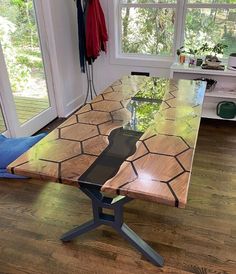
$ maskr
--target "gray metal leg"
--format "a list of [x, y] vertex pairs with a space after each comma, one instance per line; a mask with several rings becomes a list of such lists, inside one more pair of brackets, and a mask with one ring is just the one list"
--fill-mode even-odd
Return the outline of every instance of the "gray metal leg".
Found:
[[144, 257], [145, 257], [151, 262], [155, 265], [159, 266], [163, 266], [164, 264], [164, 259], [155, 251], [143, 240], [132, 230], [124, 223], [120, 229], [117, 229], [117, 232], [123, 236], [127, 241], [131, 243], [131, 245], [141, 252]]
[[[147, 259], [155, 265], [159, 266], [163, 266], [165, 260], [155, 251], [133, 231], [123, 222], [123, 205], [132, 200], [132, 199], [127, 197], [119, 196], [113, 199], [113, 198], [104, 197], [98, 190], [86, 188], [82, 187], [81, 190], [92, 200], [93, 214], [93, 220], [86, 223], [73, 229], [61, 236], [61, 240], [64, 242], [72, 241], [71, 240], [102, 225], [107, 225], [112, 227], [129, 242]], [[106, 214], [102, 212], [104, 208], [112, 209], [114, 211], [114, 215]]]
[[60, 240], [64, 241], [62, 242], [66, 242], [70, 241], [75, 238], [79, 236], [96, 228], [101, 224], [97, 222], [94, 222], [94, 220], [92, 220], [88, 222], [69, 231], [61, 236]]

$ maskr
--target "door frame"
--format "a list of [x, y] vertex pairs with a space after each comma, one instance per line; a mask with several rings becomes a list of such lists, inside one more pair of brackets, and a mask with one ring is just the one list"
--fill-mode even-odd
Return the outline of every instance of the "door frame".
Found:
[[48, 12], [45, 16], [45, 9], [43, 6], [43, 1], [33, 0], [37, 24], [38, 28], [38, 32], [40, 44], [46, 79], [47, 88], [48, 92], [48, 96], [50, 103], [50, 107], [44, 111], [33, 117], [33, 118], [21, 125], [17, 117], [16, 107], [14, 102], [14, 98], [12, 92], [6, 65], [2, 48], [0, 43], [0, 72], [1, 70], [0, 79], [0, 94], [4, 118], [6, 122], [7, 130], [4, 134], [8, 136], [14, 137], [19, 136], [27, 136], [31, 135], [43, 127], [54, 119], [58, 116], [55, 94], [54, 74], [53, 70], [55, 65], [51, 57], [52, 50], [50, 50], [50, 42], [48, 38], [52, 35], [52, 28], [48, 27], [46, 18], [49, 14]]

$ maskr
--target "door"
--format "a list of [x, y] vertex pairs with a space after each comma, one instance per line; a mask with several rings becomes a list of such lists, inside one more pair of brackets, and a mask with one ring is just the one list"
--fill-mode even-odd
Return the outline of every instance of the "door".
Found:
[[1, 134], [7, 131], [7, 128], [3, 113], [3, 111], [2, 106], [0, 101], [0, 134]]
[[2, 98], [2, 103], [11, 136], [16, 136], [31, 135], [43, 127], [57, 117], [54, 94], [50, 60], [47, 39], [48, 35], [42, 10], [41, 1], [25, 0], [0, 0], [0, 94]]

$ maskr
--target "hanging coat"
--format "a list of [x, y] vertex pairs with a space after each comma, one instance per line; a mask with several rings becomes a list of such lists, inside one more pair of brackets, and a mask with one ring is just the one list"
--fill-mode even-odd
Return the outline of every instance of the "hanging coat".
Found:
[[86, 11], [86, 22], [85, 26], [86, 32], [86, 57], [89, 62], [90, 63], [96, 59], [100, 54], [101, 51], [105, 51], [106, 53], [107, 47], [108, 36], [107, 32], [104, 14], [100, 4], [99, 0], [89, 0], [88, 5]]
[[85, 30], [85, 25], [84, 12], [81, 4], [81, 0], [76, 0], [77, 10], [78, 31], [79, 45], [80, 63], [81, 71], [84, 72], [85, 72], [85, 66], [86, 48]]

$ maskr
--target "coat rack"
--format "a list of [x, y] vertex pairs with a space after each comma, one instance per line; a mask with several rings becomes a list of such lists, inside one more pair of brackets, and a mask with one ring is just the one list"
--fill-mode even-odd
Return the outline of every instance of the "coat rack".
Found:
[[89, 64], [86, 60], [85, 67], [87, 82], [87, 88], [86, 97], [84, 102], [84, 106], [86, 104], [90, 94], [90, 98], [92, 101], [93, 97], [93, 92], [96, 97], [97, 95], [94, 84], [94, 78], [93, 67], [93, 63]]
[[[87, 81], [87, 90], [85, 99], [84, 104], [84, 105], [86, 104], [90, 94], [90, 96], [91, 101], [93, 98], [93, 92], [96, 97], [97, 95], [95, 88], [94, 81], [94, 76], [93, 63], [92, 61], [90, 65], [88, 61], [86, 61], [85, 64], [85, 69]], [[83, 4], [83, 7], [84, 13], [88, 4], [89, 0], [82, 0]]]
[[[88, 100], [92, 100], [94, 95], [97, 96], [94, 83], [94, 74], [93, 63], [99, 55], [100, 51], [106, 51], [106, 43], [108, 39], [105, 21], [105, 19], [99, 0], [75, 0], [77, 7], [78, 33], [79, 38], [80, 60], [81, 72], [86, 73], [87, 83], [87, 90], [84, 105], [86, 104]], [[88, 24], [88, 31], [86, 28], [86, 23]], [[88, 37], [88, 41], [86, 40]], [[96, 38], [99, 37], [99, 39]]]

